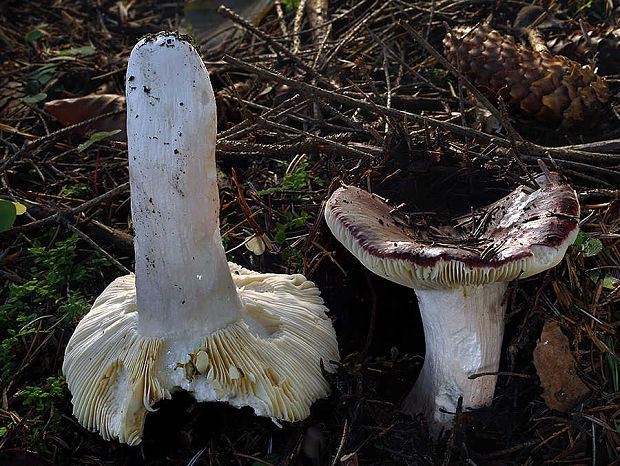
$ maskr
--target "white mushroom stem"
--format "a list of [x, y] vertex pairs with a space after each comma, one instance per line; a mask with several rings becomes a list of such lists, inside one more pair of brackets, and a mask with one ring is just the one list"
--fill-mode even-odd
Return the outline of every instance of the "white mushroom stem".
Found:
[[420, 376], [403, 404], [404, 411], [413, 414], [423, 412], [433, 432], [437, 433], [442, 427], [449, 428], [456, 412], [459, 397], [463, 398], [463, 409], [476, 408], [490, 405], [493, 397], [497, 376], [491, 375], [469, 379], [470, 375], [485, 372], [498, 372], [504, 325], [506, 282], [498, 282], [484, 285], [460, 286], [450, 289], [415, 289], [423, 322], [426, 345], [426, 356]]
[[127, 74], [128, 136], [132, 213], [135, 235], [136, 273], [115, 279], [97, 299], [88, 314], [79, 323], [66, 348], [63, 368], [77, 420], [88, 429], [99, 432], [105, 440], [113, 438], [132, 445], [140, 443], [146, 415], [158, 401], [171, 398], [173, 391], [186, 390], [198, 401], [219, 401], [252, 408], [256, 414], [294, 422], [308, 417], [313, 400], [326, 396], [330, 389], [321, 369], [335, 370], [330, 361], [339, 359], [335, 333], [317, 287], [301, 275], [255, 273], [226, 261], [219, 233], [219, 202], [215, 164], [216, 114], [215, 99], [205, 66], [193, 46], [176, 34], [162, 33], [145, 37], [132, 49]]
[[132, 215], [135, 237], [135, 270], [140, 334], [144, 336], [163, 336], [169, 334], [207, 334], [235, 322], [242, 316], [243, 308], [229, 270], [219, 232], [219, 203], [214, 152], [216, 137], [216, 103], [206, 68], [190, 44], [171, 36], [166, 42], [160, 38], [157, 46], [139, 46], [134, 49], [127, 73], [128, 141]]

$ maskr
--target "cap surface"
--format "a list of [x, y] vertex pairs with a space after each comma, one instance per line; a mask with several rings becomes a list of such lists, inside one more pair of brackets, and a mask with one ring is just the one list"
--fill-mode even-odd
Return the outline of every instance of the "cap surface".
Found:
[[477, 285], [498, 281], [509, 281], [518, 277], [525, 278], [552, 267], [562, 259], [568, 246], [573, 243], [578, 232], [579, 205], [575, 191], [569, 186], [559, 182], [557, 175], [548, 180], [543, 176], [536, 178], [541, 189], [534, 190], [521, 186], [502, 199], [476, 212], [475, 228], [458, 226], [456, 220], [443, 225], [409, 225], [402, 215], [391, 213], [391, 207], [376, 196], [353, 186], [345, 186], [334, 192], [325, 207], [325, 218], [334, 236], [370, 270], [380, 276], [409, 287], [430, 288], [447, 288], [457, 285]]

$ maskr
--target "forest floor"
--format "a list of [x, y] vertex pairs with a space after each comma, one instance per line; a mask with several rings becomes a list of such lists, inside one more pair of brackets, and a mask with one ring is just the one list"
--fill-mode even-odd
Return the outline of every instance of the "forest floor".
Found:
[[[238, 464], [346, 465], [365, 464], [620, 464], [620, 401], [617, 330], [620, 323], [620, 116], [620, 69], [610, 66], [619, 41], [608, 28], [619, 24], [620, 10], [608, 1], [548, 2], [555, 22], [541, 29], [544, 39], [554, 39], [552, 49], [599, 67], [613, 95], [596, 125], [585, 122], [570, 130], [534, 123], [509, 109], [496, 124], [471, 101], [461, 82], [431, 52], [443, 52], [442, 41], [450, 27], [488, 22], [503, 34], [520, 35], [513, 25], [525, 1], [429, 1], [371, 0], [262, 2], [246, 19], [223, 11], [201, 23], [204, 12], [177, 2], [57, 1], [29, 2], [0, 0], [0, 196], [2, 200], [0, 253], [0, 464]], [[279, 426], [244, 409], [216, 403], [198, 403], [179, 393], [148, 415], [142, 443], [137, 448], [105, 440], [81, 427], [72, 415], [71, 397], [61, 371], [64, 349], [76, 325], [108, 283], [134, 267], [124, 120], [124, 83], [127, 60], [132, 47], [143, 34], [179, 29], [195, 38], [210, 74], [218, 105], [218, 158], [222, 237], [230, 260], [257, 271], [304, 274], [319, 286], [337, 332], [342, 362], [330, 380], [331, 396], [315, 403], [306, 421]], [[492, 203], [540, 172], [539, 159], [575, 187], [581, 203], [581, 234], [557, 268], [511, 284], [499, 378], [491, 407], [456, 413], [454, 427], [438, 439], [430, 439], [424, 420], [403, 415], [398, 408], [416, 379], [424, 356], [424, 337], [414, 291], [372, 275], [332, 237], [321, 215], [323, 202], [341, 182], [373, 190], [405, 211], [430, 220], [436, 212], [453, 216]], [[557, 371], [571, 352], [577, 364], [564, 377], [581, 380], [587, 390], [549, 407], [540, 380]], [[536, 367], [532, 355], [543, 330], [559, 325], [558, 346], [565, 340], [571, 349]]]

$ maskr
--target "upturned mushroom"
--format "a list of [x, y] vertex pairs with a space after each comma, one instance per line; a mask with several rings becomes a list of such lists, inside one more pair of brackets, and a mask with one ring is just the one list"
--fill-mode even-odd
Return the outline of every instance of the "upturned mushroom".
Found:
[[[500, 358], [508, 282], [517, 278], [526, 278], [559, 264], [578, 231], [579, 206], [576, 194], [570, 186], [561, 183], [556, 174], [537, 177], [538, 190], [520, 186], [506, 197], [474, 214], [475, 225], [459, 226], [456, 221], [431, 227], [411, 226], [377, 196], [352, 186], [341, 187], [333, 193], [325, 208], [325, 218], [333, 234], [364, 266], [379, 276], [414, 289], [417, 296], [425, 334], [426, 356], [419, 378], [404, 402], [403, 409], [410, 414], [423, 412], [434, 433], [449, 425], [457, 408], [458, 398], [462, 397], [464, 409], [488, 406], [492, 401]], [[470, 375], [483, 372], [492, 374], [471, 379]]]
[[187, 390], [197, 401], [222, 401], [237, 407], [249, 406], [259, 415], [293, 422], [305, 418], [313, 401], [327, 395], [329, 388], [321, 370], [321, 360], [328, 371], [334, 370], [330, 361], [339, 359], [335, 333], [317, 287], [303, 276], [257, 273], [227, 262], [219, 232], [219, 200], [215, 166], [216, 104], [207, 71], [195, 49], [182, 37], [167, 32], [142, 38], [131, 53], [127, 70], [128, 142], [132, 216], [135, 233], [135, 273], [115, 279], [97, 299], [89, 313], [79, 323], [66, 348], [63, 370], [70, 390], [76, 418], [88, 429], [99, 432], [104, 439], [114, 439], [133, 445], [141, 442], [146, 413], [154, 410], [154, 404], [177, 390]]

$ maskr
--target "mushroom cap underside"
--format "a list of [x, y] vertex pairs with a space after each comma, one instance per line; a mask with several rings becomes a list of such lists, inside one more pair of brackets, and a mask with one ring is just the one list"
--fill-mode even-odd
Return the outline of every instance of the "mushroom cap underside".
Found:
[[478, 285], [498, 281], [509, 281], [518, 277], [525, 278], [552, 267], [562, 259], [568, 246], [573, 243], [578, 232], [579, 205], [575, 191], [569, 186], [559, 182], [557, 175], [552, 174], [550, 179], [540, 175], [536, 180], [541, 188], [534, 190], [521, 186], [507, 196], [474, 213], [474, 222], [466, 228], [452, 226], [458, 223], [456, 218], [451, 224], [429, 226], [422, 222], [411, 224], [377, 196], [353, 186], [344, 186], [334, 192], [325, 207], [325, 218], [334, 236], [370, 270], [383, 277], [409, 287], [430, 288], [447, 288], [457, 285]]
[[87, 429], [99, 432], [104, 439], [117, 438], [120, 442], [136, 445], [141, 441], [146, 415], [157, 401], [170, 398], [172, 392], [181, 389], [189, 392], [199, 401], [223, 401], [237, 407], [250, 406], [259, 415], [287, 421], [297, 421], [307, 417], [312, 402], [329, 394], [329, 386], [323, 375], [321, 360], [326, 370], [333, 371], [330, 361], [339, 360], [336, 337], [318, 289], [301, 275], [260, 274], [230, 263], [230, 270], [247, 313], [245, 319], [207, 335], [176, 335], [156, 338], [139, 336], [134, 275], [123, 276], [111, 283], [97, 299], [89, 313], [80, 321], [66, 349], [63, 370], [71, 393], [75, 416]]

